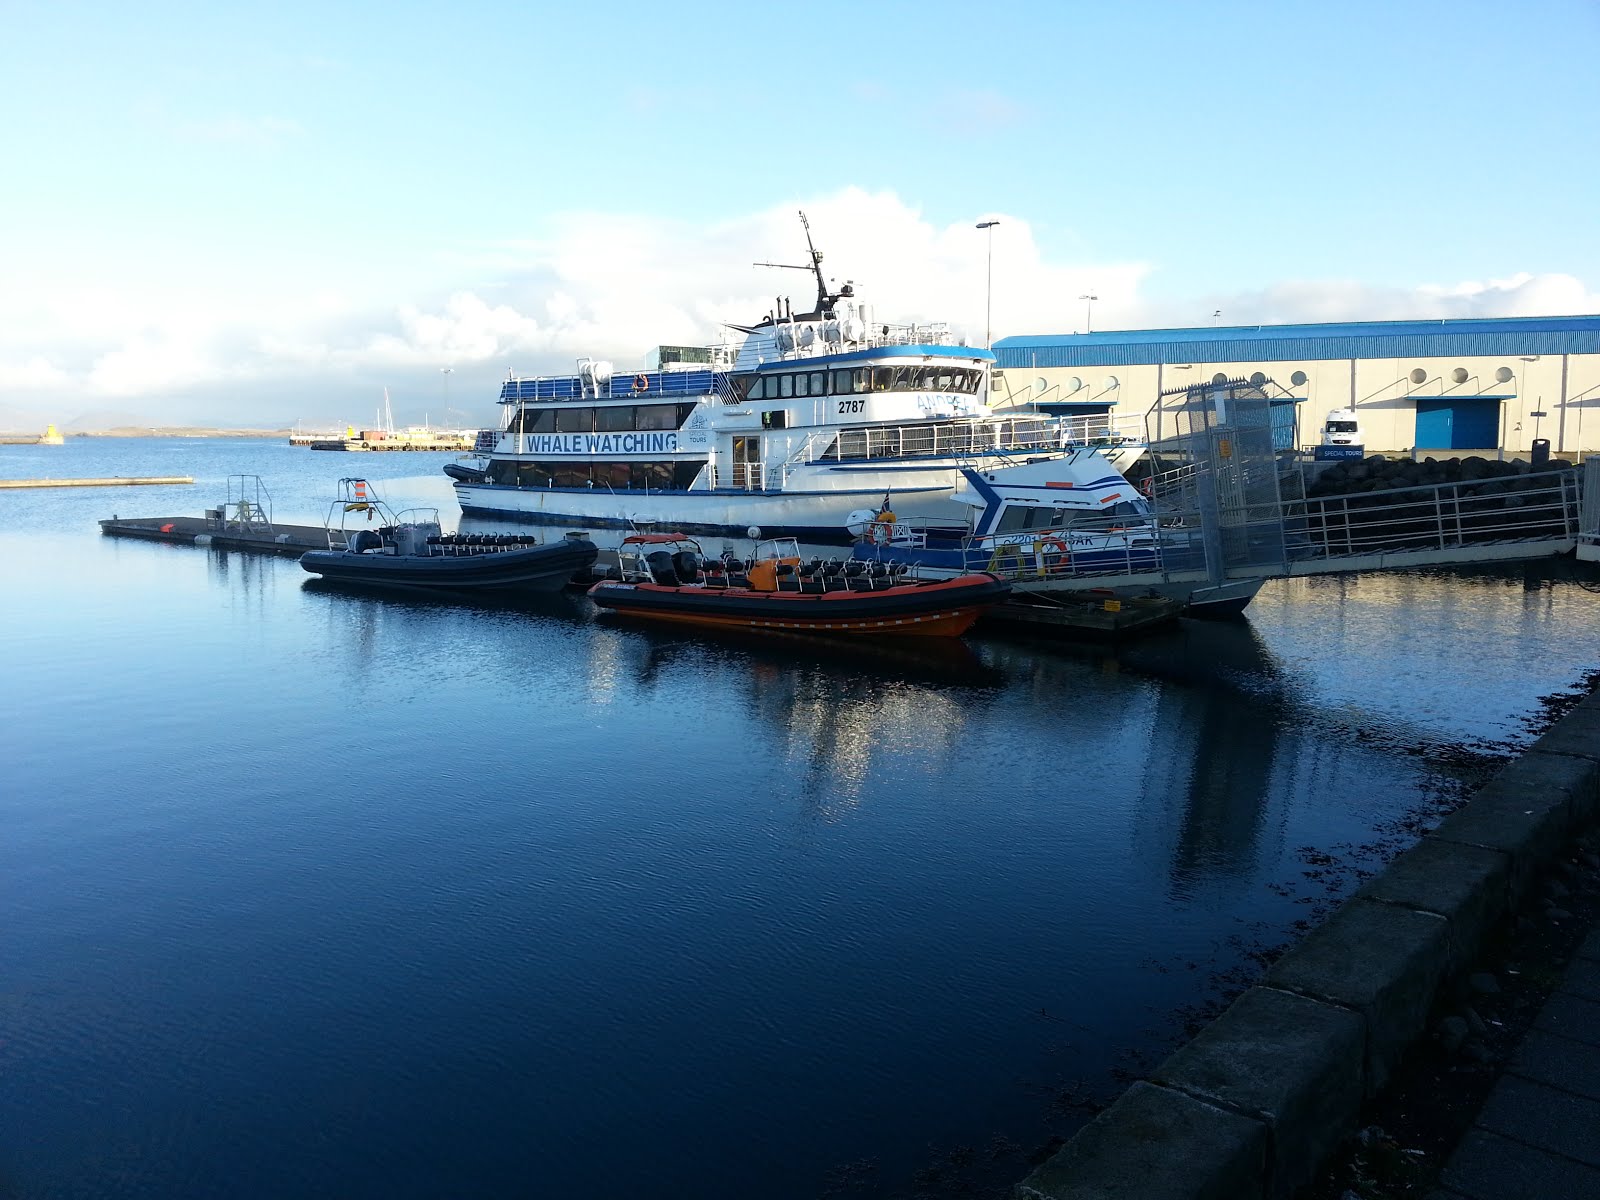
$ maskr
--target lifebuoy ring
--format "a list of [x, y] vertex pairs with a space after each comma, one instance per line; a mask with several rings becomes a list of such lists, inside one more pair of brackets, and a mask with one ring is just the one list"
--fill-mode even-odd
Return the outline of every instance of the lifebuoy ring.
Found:
[[1145, 497], [1150, 498], [1153, 494], [1153, 476], [1147, 476], [1139, 485], [1139, 489]]
[[867, 533], [868, 540], [880, 545], [885, 545], [890, 541], [893, 531], [893, 521], [875, 520], [869, 527]]
[[634, 378], [633, 385], [634, 392], [646, 392], [649, 388], [649, 381], [647, 375], [641, 373]]
[[1048, 566], [1044, 561], [1044, 556], [1049, 553], [1057, 554], [1058, 561], [1055, 565], [1059, 568], [1062, 564], [1061, 560], [1070, 560], [1070, 550], [1064, 542], [1057, 538], [1046, 538], [1040, 540], [1036, 546], [1036, 552], [1039, 557], [1041, 568], [1048, 570]]

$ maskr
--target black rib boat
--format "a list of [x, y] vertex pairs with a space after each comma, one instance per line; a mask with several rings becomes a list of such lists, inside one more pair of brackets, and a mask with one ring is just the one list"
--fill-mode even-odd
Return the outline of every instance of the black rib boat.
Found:
[[[303, 569], [331, 581], [369, 585], [465, 591], [512, 590], [543, 592], [557, 591], [594, 563], [599, 550], [585, 534], [571, 533], [560, 541], [540, 545], [518, 535], [443, 535], [435, 510], [412, 509], [392, 514], [364, 479], [340, 480], [340, 496], [333, 506], [341, 514], [338, 530], [328, 521], [330, 546], [342, 544], [344, 548], [309, 551], [299, 559]], [[352, 513], [383, 521], [373, 528], [347, 529], [344, 520]]]

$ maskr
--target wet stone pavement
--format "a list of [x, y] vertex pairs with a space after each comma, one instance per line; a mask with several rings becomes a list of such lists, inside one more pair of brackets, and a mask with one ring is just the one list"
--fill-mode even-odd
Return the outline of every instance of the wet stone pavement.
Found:
[[1556, 992], [1547, 1001], [1468, 1132], [1448, 1162], [1432, 1200], [1542, 1200], [1554, 1197], [1600, 1200], [1600, 927], [1597, 923], [1574, 955]]

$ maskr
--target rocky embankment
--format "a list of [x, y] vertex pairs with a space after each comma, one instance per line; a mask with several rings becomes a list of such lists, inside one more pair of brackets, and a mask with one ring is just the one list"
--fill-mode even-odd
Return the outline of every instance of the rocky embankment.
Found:
[[1375, 455], [1349, 465], [1337, 463], [1320, 472], [1307, 486], [1308, 499], [1416, 487], [1431, 487], [1444, 484], [1468, 484], [1459, 491], [1463, 495], [1512, 495], [1548, 487], [1548, 478], [1527, 478], [1545, 472], [1571, 468], [1575, 464], [1565, 459], [1554, 459], [1538, 471], [1526, 460], [1496, 461], [1477, 456], [1442, 459], [1430, 457], [1414, 462], [1409, 457], [1395, 458]]
[[1571, 460], [1555, 459], [1537, 469], [1525, 460], [1499, 461], [1478, 457], [1413, 460], [1372, 455], [1360, 462], [1334, 464], [1307, 480], [1304, 533], [1313, 541], [1343, 553], [1425, 548], [1465, 543], [1566, 535], [1574, 518], [1575, 483], [1573, 476], [1553, 473], [1573, 468]]

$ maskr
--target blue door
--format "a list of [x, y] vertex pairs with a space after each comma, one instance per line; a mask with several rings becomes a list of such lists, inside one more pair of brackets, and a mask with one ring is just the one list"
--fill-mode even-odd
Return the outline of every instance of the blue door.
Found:
[[1499, 400], [1421, 400], [1417, 402], [1415, 446], [1420, 449], [1481, 449], [1498, 447], [1499, 442]]

